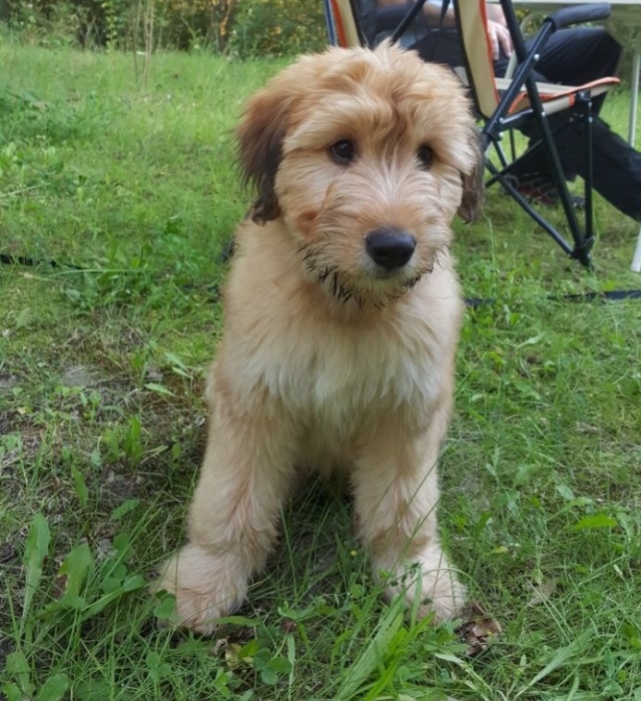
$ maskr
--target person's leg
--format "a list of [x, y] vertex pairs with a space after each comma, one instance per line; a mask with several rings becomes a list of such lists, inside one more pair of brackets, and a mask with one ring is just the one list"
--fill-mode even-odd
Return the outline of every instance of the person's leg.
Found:
[[457, 32], [455, 30], [443, 29], [432, 30], [423, 38], [409, 48], [416, 50], [424, 61], [438, 63], [447, 65], [452, 68], [466, 65], [465, 64]]
[[[608, 76], [615, 75], [621, 55], [621, 47], [615, 39], [609, 35], [605, 29], [598, 27], [580, 27], [559, 30], [550, 37], [541, 53], [537, 66], [538, 79], [553, 83], [563, 83], [569, 85], [579, 85]], [[494, 63], [496, 74], [500, 76], [505, 75], [509, 57], [503, 56]], [[526, 42], [526, 48], [531, 47], [531, 40]]]
[[[547, 78], [549, 82], [571, 85], [581, 85], [601, 78], [615, 75], [619, 64], [622, 50], [618, 42], [601, 27], [581, 27], [558, 31], [552, 36], [542, 52], [537, 68], [538, 72]], [[592, 109], [594, 114], [598, 116], [606, 96], [604, 93], [593, 100]]]
[[[641, 154], [629, 145], [623, 138], [616, 134], [600, 118], [595, 118], [592, 125], [593, 177], [593, 188], [620, 211], [636, 220], [641, 221]], [[515, 185], [521, 192], [547, 204], [556, 203], [558, 196], [545, 154], [541, 148], [520, 159], [510, 171], [516, 180]], [[570, 180], [578, 174], [585, 179], [586, 172], [583, 124], [574, 120], [559, 134], [555, 141], [566, 179]]]
[[[641, 154], [628, 144], [623, 138], [611, 131], [608, 125], [597, 117], [592, 124], [593, 174], [594, 189], [619, 210], [634, 219], [641, 221]], [[578, 123], [573, 123], [564, 132], [562, 138], [557, 140], [560, 158], [565, 166], [585, 178], [584, 137], [582, 126]]]
[[[552, 35], [541, 54], [534, 76], [537, 81], [578, 85], [615, 74], [621, 55], [621, 46], [601, 27], [581, 27], [557, 31]], [[549, 122], [553, 131], [559, 131], [559, 137], [555, 140], [567, 180], [573, 180], [577, 173], [573, 151], [567, 147], [565, 136], [569, 129], [582, 135], [582, 129], [572, 126], [564, 128], [571, 116], [569, 110], [550, 117]], [[546, 155], [540, 150], [535, 149], [532, 154], [523, 159], [514, 172], [522, 178], [551, 180]], [[534, 122], [522, 132], [530, 138], [530, 147], [537, 141], [538, 129]], [[508, 62], [507, 57], [503, 57], [494, 64], [497, 75], [504, 75]], [[592, 109], [597, 116], [605, 98], [605, 94], [593, 100]], [[583, 149], [582, 142], [580, 148], [582, 155]]]
[[579, 27], [559, 30], [552, 35], [542, 51], [537, 67], [538, 72], [545, 76], [549, 82], [579, 85], [605, 77], [615, 75], [621, 55], [621, 45], [601, 27]]

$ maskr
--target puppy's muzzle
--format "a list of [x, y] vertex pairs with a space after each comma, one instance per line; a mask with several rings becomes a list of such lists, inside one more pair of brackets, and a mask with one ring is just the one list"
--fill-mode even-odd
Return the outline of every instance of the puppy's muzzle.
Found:
[[411, 258], [416, 247], [416, 240], [414, 236], [404, 231], [395, 229], [385, 229], [370, 232], [365, 238], [366, 252], [373, 261], [388, 272], [401, 268], [407, 264]]

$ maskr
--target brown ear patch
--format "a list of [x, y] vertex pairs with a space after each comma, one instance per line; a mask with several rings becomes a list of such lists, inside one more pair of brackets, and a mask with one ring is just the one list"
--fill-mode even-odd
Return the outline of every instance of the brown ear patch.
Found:
[[239, 158], [244, 182], [255, 187], [257, 195], [250, 214], [253, 222], [262, 223], [277, 218], [280, 213], [280, 208], [274, 188], [276, 175], [282, 159], [282, 145], [287, 129], [289, 100], [279, 92], [263, 90], [250, 100], [246, 108], [244, 116], [236, 132], [239, 142]]
[[475, 222], [478, 218], [482, 207], [485, 202], [485, 194], [484, 177], [485, 161], [482, 136], [475, 126], [474, 131], [470, 139], [470, 144], [474, 152], [475, 164], [470, 172], [461, 174], [462, 186], [463, 186], [462, 199], [457, 212], [466, 223]]

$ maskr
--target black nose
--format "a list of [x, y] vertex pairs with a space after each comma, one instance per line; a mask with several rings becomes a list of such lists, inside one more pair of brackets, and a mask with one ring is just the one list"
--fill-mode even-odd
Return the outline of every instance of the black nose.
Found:
[[373, 261], [388, 271], [404, 266], [411, 258], [416, 246], [416, 241], [415, 237], [401, 230], [393, 229], [371, 231], [365, 238], [366, 251]]

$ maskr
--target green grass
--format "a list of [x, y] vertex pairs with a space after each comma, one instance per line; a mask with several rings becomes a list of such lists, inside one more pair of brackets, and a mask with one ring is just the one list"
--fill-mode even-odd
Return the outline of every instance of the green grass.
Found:
[[[231, 133], [243, 99], [283, 63], [268, 61], [240, 64], [203, 56], [155, 55], [148, 84], [138, 83], [130, 56], [36, 50], [3, 42], [0, 55], [0, 253], [33, 258], [41, 264], [0, 266], [0, 652], [3, 698], [96, 701], [250, 699], [334, 700], [417, 699], [582, 701], [641, 700], [641, 302], [568, 302], [563, 294], [641, 287], [641, 277], [628, 271], [638, 227], [598, 200], [594, 273], [571, 262], [499, 192], [492, 191], [481, 224], [457, 228], [456, 254], [466, 295], [494, 301], [468, 311], [459, 353], [456, 415], [442, 461], [441, 532], [474, 597], [504, 629], [478, 657], [468, 658], [452, 627], [406, 622], [396, 607], [384, 605], [369, 575], [367, 557], [353, 537], [348, 501], [332, 488], [313, 483], [283, 515], [283, 536], [266, 574], [252, 587], [248, 604], [210, 640], [155, 627], [171, 602], [150, 599], [145, 588], [158, 562], [183, 540], [184, 514], [204, 445], [203, 379], [222, 327], [216, 289], [225, 273], [219, 254], [249, 203], [234, 166]], [[627, 128], [627, 94], [613, 95], [605, 117], [623, 133]]]

